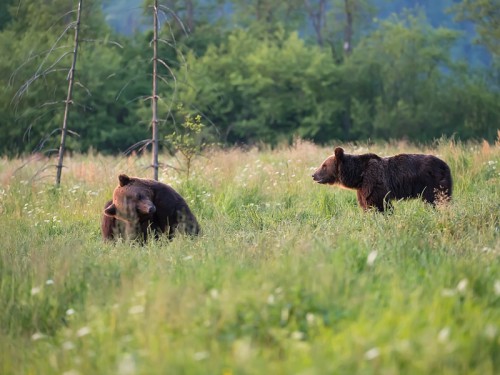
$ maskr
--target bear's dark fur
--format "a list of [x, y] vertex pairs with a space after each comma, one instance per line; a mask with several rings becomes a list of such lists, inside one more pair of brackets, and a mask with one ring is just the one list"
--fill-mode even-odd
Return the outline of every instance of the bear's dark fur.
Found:
[[112, 240], [120, 236], [129, 239], [137, 239], [142, 233], [142, 240], [147, 241], [148, 232], [152, 232], [157, 239], [160, 233], [167, 233], [170, 240], [177, 231], [192, 235], [199, 235], [200, 228], [196, 218], [191, 211], [185, 200], [171, 187], [158, 181], [133, 177], [122, 174], [119, 178], [119, 185], [114, 189], [112, 201], [107, 202], [101, 224], [102, 235], [105, 240]]
[[391, 200], [395, 200], [419, 197], [425, 201], [434, 205], [439, 202], [450, 200], [452, 193], [452, 179], [449, 166], [443, 161], [435, 156], [422, 154], [402, 154], [383, 158], [371, 153], [359, 155], [347, 155], [342, 148], [336, 148], [333, 155], [327, 158], [315, 172], [312, 176], [315, 181], [322, 184], [337, 184], [357, 191], [357, 198], [361, 207], [366, 210], [373, 207], [381, 211], [385, 210]]

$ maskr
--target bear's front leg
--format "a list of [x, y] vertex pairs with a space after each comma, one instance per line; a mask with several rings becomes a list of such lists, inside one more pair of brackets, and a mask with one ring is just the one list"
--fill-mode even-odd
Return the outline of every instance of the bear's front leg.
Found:
[[357, 199], [360, 206], [361, 207], [366, 211], [370, 208], [369, 207], [367, 203], [366, 199], [363, 194], [361, 189], [357, 190]]
[[367, 185], [362, 187], [358, 192], [358, 201], [362, 207], [366, 210], [372, 208], [376, 208], [380, 212], [384, 212], [387, 205], [386, 200], [387, 196], [386, 191], [379, 183], [374, 185]]

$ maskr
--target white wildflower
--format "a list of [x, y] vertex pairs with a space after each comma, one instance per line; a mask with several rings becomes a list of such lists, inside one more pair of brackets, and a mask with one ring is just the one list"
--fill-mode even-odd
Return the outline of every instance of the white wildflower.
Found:
[[494, 339], [496, 336], [498, 332], [497, 328], [496, 326], [492, 324], [488, 324], [485, 328], [484, 333], [489, 339]]
[[377, 257], [378, 253], [376, 250], [370, 252], [367, 258], [367, 265], [372, 267]]
[[74, 314], [75, 312], [75, 310], [71, 308], [66, 311], [66, 315], [70, 316]]
[[219, 297], [219, 293], [217, 289], [211, 289], [210, 291], [210, 295], [212, 299], [217, 299]]
[[39, 293], [40, 293], [41, 289], [40, 287], [33, 287], [31, 290], [31, 295], [35, 295]]
[[307, 313], [306, 316], [306, 320], [309, 325], [310, 325], [314, 324], [315, 320], [315, 315], [312, 313]]
[[303, 340], [305, 336], [305, 334], [303, 332], [299, 331], [295, 331], [291, 333], [291, 338], [295, 340]]
[[140, 314], [144, 312], [144, 306], [140, 305], [135, 305], [137, 306], [130, 307], [128, 312], [133, 315]]
[[468, 281], [467, 279], [463, 279], [458, 283], [456, 288], [458, 292], [463, 293], [465, 293], [468, 285]]
[[200, 351], [202, 352], [198, 352], [194, 353], [193, 357], [196, 361], [200, 361], [209, 358], [209, 353], [205, 351]]
[[127, 353], [123, 355], [118, 364], [118, 367], [117, 374], [122, 375], [132, 375], [136, 373], [136, 364], [133, 356], [132, 355]]
[[444, 327], [443, 330], [442, 328], [438, 334], [438, 341], [441, 342], [446, 342], [448, 339], [451, 331], [449, 327]]
[[378, 357], [379, 357], [380, 353], [379, 349], [375, 347], [365, 352], [364, 358], [367, 360], [372, 360]]
[[37, 332], [35, 333], [31, 336], [31, 340], [34, 341], [36, 341], [42, 339], [46, 337], [47, 336], [39, 332]]
[[74, 343], [70, 341], [65, 341], [62, 345], [63, 350], [70, 351], [68, 350], [73, 350], [75, 347]]
[[287, 308], [283, 308], [281, 311], [281, 321], [283, 322], [287, 322], [289, 318], [289, 309]]
[[46, 285], [53, 285], [54, 283], [55, 282], [51, 279], [49, 279], [46, 281]]
[[251, 344], [249, 340], [241, 339], [237, 340], [233, 343], [233, 349], [234, 357], [239, 361], [245, 361], [249, 360], [252, 355], [252, 349]]
[[451, 297], [455, 295], [456, 293], [457, 292], [453, 289], [444, 289], [441, 291], [441, 295], [444, 297]]
[[120, 341], [123, 343], [128, 343], [132, 342], [134, 338], [133, 337], [132, 335], [126, 335], [122, 337]]
[[495, 295], [500, 296], [500, 280], [495, 280], [494, 285], [494, 289]]
[[78, 337], [82, 337], [87, 335], [91, 333], [91, 329], [88, 327], [82, 327], [76, 332], [76, 336]]

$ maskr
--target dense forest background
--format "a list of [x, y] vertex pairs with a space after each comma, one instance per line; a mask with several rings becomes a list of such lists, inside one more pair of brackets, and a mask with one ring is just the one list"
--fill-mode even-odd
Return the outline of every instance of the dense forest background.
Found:
[[[205, 126], [201, 136], [205, 142], [217, 142], [224, 145], [283, 142], [299, 137], [317, 142], [398, 139], [426, 142], [444, 136], [466, 139], [495, 139], [500, 125], [500, 5], [498, 0], [394, 0], [249, 0], [161, 0], [160, 132], [163, 138], [175, 131], [187, 116], [200, 115]], [[68, 150], [85, 152], [91, 149], [106, 153], [124, 152], [150, 138], [150, 104], [152, 73], [152, 0], [84, 0], [74, 96], [69, 121], [72, 136], [67, 144]], [[33, 152], [51, 152], [57, 145], [61, 127], [73, 47], [73, 30], [77, 0], [3, 0], [0, 6], [0, 154], [11, 155]]]

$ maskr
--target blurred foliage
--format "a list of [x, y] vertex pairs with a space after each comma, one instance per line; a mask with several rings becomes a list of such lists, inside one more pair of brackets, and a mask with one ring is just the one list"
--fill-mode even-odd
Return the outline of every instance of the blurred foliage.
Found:
[[496, 58], [500, 58], [500, 5], [497, 0], [463, 0], [454, 6], [457, 14], [457, 19], [461, 21], [467, 20], [473, 23], [476, 27], [478, 34], [478, 39], [479, 43], [483, 44], [494, 54]]
[[[352, 141], [371, 139], [407, 138], [416, 141], [429, 141], [444, 135], [464, 139], [494, 139], [500, 122], [500, 66], [498, 62], [498, 15], [491, 0], [459, 2], [448, 10], [457, 20], [452, 26], [447, 18], [446, 27], [436, 24], [435, 15], [446, 5], [423, 2], [418, 9], [392, 9], [386, 5], [360, 0], [336, 1], [257, 1], [191, 0], [161, 2], [160, 134], [167, 137], [186, 114], [178, 111], [179, 103], [190, 116], [200, 114], [210, 136], [224, 144], [280, 143], [298, 136], [323, 143], [333, 140]], [[147, 24], [151, 17], [150, 0], [132, 7], [130, 1], [89, 0], [85, 2], [73, 107], [68, 121], [73, 136], [68, 143], [68, 150], [85, 152], [91, 148], [107, 154], [128, 151], [150, 139], [151, 32]], [[33, 152], [49, 152], [56, 147], [61, 124], [70, 63], [76, 2], [23, 0], [2, 2], [0, 11], [0, 154], [12, 155]], [[484, 64], [470, 64], [470, 58], [458, 58], [456, 52], [464, 44], [463, 22], [477, 27], [477, 41], [483, 45], [489, 57]], [[349, 53], [344, 52], [346, 3], [352, 11], [353, 35]], [[118, 34], [109, 25], [119, 21], [130, 25], [128, 34]], [[379, 19], [374, 16], [389, 10], [397, 12]], [[138, 11], [145, 15], [139, 22], [135, 15]], [[126, 6], [132, 13], [120, 13]]]

